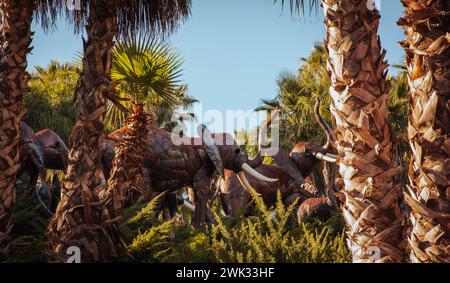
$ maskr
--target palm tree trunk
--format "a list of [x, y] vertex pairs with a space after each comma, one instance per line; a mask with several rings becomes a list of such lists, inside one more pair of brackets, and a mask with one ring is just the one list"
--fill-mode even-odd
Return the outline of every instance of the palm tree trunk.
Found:
[[393, 178], [403, 169], [393, 168], [393, 146], [391, 129], [388, 123], [386, 67], [385, 52], [382, 48], [377, 33], [380, 15], [378, 11], [368, 9], [366, 0], [321, 0], [325, 13], [325, 25], [327, 34], [325, 44], [329, 55], [328, 68], [331, 75], [331, 85], [330, 92], [333, 102], [330, 107], [336, 121], [340, 166], [339, 170], [344, 182], [345, 202], [343, 208], [343, 214], [347, 224], [348, 245], [353, 255], [353, 262], [403, 262], [401, 214], [398, 201], [401, 197], [401, 189], [394, 185]]
[[108, 233], [108, 228], [103, 219], [103, 210], [104, 206], [100, 201], [98, 193], [105, 182], [100, 165], [101, 151], [100, 146], [100, 137], [103, 131], [106, 106], [106, 100], [105, 96], [113, 90], [113, 86], [110, 81], [111, 55], [115, 36], [118, 28], [116, 15], [110, 1], [104, 0], [89, 1], [89, 16], [87, 26], [87, 39], [84, 43], [83, 70], [80, 87], [76, 90], [79, 111], [76, 124], [70, 138], [71, 147], [69, 157], [69, 164], [62, 188], [62, 197], [57, 209], [56, 213], [49, 226], [50, 245], [54, 253], [54, 261], [65, 261], [68, 246], [75, 246], [80, 249], [82, 262], [110, 261], [111, 258], [116, 256], [115, 244]]
[[0, 261], [6, 258], [9, 251], [9, 234], [12, 228], [12, 212], [15, 199], [15, 188], [16, 174], [20, 166], [19, 152], [20, 132], [20, 122], [26, 111], [22, 101], [22, 95], [27, 90], [28, 76], [26, 72], [27, 64], [27, 55], [31, 50], [30, 46], [32, 38], [31, 26], [34, 7], [35, 7], [34, 1], [22, 0], [0, 0], [0, 8], [2, 20], [1, 33], [2, 37], [0, 51], [0, 70], [1, 74], [0, 81]]
[[114, 222], [122, 217], [125, 206], [130, 199], [133, 187], [137, 187], [138, 182], [142, 176], [142, 165], [147, 146], [147, 115], [144, 113], [142, 105], [133, 105], [132, 110], [128, 118], [126, 125], [126, 131], [124, 137], [116, 146], [116, 154], [113, 161], [113, 167], [111, 171], [111, 176], [108, 181], [108, 186], [100, 194], [100, 198], [105, 204], [107, 212], [106, 221]]
[[450, 263], [450, 105], [450, 4], [448, 0], [439, 0], [431, 1], [417, 0], [415, 1], [402, 1], [405, 7], [405, 13], [403, 18], [399, 20], [399, 25], [403, 26], [407, 38], [402, 44], [406, 52], [406, 62], [409, 76], [410, 98], [412, 112], [409, 119], [408, 136], [413, 154], [413, 159], [409, 172], [410, 185], [405, 198], [412, 209], [410, 216], [412, 227], [408, 241], [409, 258], [411, 262], [433, 262]]

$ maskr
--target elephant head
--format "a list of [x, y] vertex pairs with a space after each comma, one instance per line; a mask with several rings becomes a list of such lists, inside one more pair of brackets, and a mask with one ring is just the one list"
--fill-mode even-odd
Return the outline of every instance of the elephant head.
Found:
[[50, 169], [62, 170], [65, 171], [67, 167], [69, 151], [65, 143], [56, 133], [49, 129], [45, 129], [35, 134], [36, 141], [42, 149], [44, 157], [44, 164], [45, 168]]
[[279, 180], [277, 179], [270, 178], [263, 175], [254, 169], [255, 168], [262, 164], [263, 159], [259, 150], [257, 157], [251, 160], [248, 157], [244, 152], [242, 152], [232, 136], [227, 133], [221, 133], [213, 134], [203, 125], [199, 125], [197, 129], [199, 135], [202, 139], [207, 154], [214, 166], [221, 176], [224, 176], [224, 169], [230, 170], [236, 173], [239, 180], [245, 189], [249, 190], [253, 189], [246, 178], [245, 173], [246, 173], [258, 180], [265, 182], [276, 182]]
[[21, 157], [22, 167], [19, 173], [19, 177], [23, 172], [30, 176], [32, 183], [35, 183], [37, 177], [42, 175], [46, 169], [65, 170], [67, 166], [68, 154], [68, 150], [63, 140], [55, 133], [52, 130], [46, 129], [36, 133], [24, 122], [20, 122], [21, 132], [20, 155]]
[[316, 119], [327, 137], [327, 141], [324, 145], [320, 145], [309, 142], [298, 142], [293, 148], [290, 153], [280, 150], [274, 158], [277, 165], [282, 168], [284, 172], [288, 174], [299, 185], [304, 183], [304, 178], [310, 175], [316, 164], [320, 161], [324, 161], [334, 163], [337, 161], [337, 156], [329, 152], [331, 146], [335, 143], [336, 139], [330, 127], [325, 121], [320, 114], [319, 107], [320, 109], [320, 100], [317, 99], [314, 109]]

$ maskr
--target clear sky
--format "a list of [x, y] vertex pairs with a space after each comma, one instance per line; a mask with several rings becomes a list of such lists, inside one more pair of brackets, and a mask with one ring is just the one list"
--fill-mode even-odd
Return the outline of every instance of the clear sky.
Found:
[[[316, 41], [322, 41], [324, 37], [323, 16], [322, 10], [305, 17], [292, 16], [287, 6], [283, 9], [279, 5], [274, 5], [272, 0], [193, 0], [192, 15], [169, 40], [185, 59], [183, 81], [189, 85], [189, 93], [202, 102], [203, 112], [213, 109], [223, 113], [227, 110], [251, 110], [258, 106], [260, 98], [273, 98], [277, 92], [276, 80], [281, 72], [296, 71], [299, 66], [299, 58], [307, 56]], [[82, 50], [81, 37], [73, 35], [72, 28], [61, 19], [56, 31], [45, 34], [39, 26], [34, 26], [35, 34], [33, 43], [34, 49], [29, 61], [30, 71], [36, 65], [47, 65], [52, 58], [62, 61], [72, 61], [76, 54]], [[403, 51], [398, 43], [404, 37], [401, 29], [395, 23], [402, 13], [402, 6], [399, 0], [381, 0], [381, 25], [379, 31], [383, 47], [388, 51], [387, 59], [391, 65], [401, 63], [403, 55]], [[220, 123], [209, 126], [218, 131], [221, 130]], [[244, 127], [241, 123], [238, 128]]]

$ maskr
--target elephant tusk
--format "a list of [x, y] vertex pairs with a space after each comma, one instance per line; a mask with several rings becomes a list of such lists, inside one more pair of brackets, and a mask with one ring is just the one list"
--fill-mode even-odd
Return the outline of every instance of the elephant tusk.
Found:
[[257, 196], [261, 196], [261, 194], [257, 193], [255, 189], [251, 186], [246, 177], [244, 172], [242, 171], [241, 171], [236, 175], [239, 181], [244, 188], [250, 193], [253, 191]]
[[183, 202], [183, 206], [190, 211], [193, 212], [195, 211], [195, 206], [188, 202], [189, 201], [184, 200]]
[[315, 153], [312, 154], [317, 158], [317, 159], [331, 163], [335, 163], [337, 162], [337, 158], [332, 157], [327, 154], [323, 154], [319, 152]]
[[[35, 194], [38, 200], [41, 205], [52, 218], [54, 216], [53, 212], [49, 209], [40, 196], [38, 191], [39, 189], [39, 188], [36, 184], [35, 189]], [[44, 185], [47, 189], [48, 187], [46, 183], [43, 178], [39, 177], [38, 176], [38, 181], [44, 183]]]
[[259, 152], [261, 152], [263, 148], [263, 145], [267, 145], [266, 144], [265, 136], [266, 138], [268, 128], [272, 121], [276, 119], [279, 114], [280, 110], [278, 109], [276, 109], [270, 118], [268, 118], [262, 126], [259, 132], [258, 141], [258, 148]]
[[326, 143], [323, 147], [324, 149], [328, 149], [332, 144], [336, 142], [336, 139], [330, 126], [323, 118], [320, 113], [320, 104], [321, 102], [319, 98], [316, 98], [316, 103], [314, 107], [314, 114], [317, 121], [320, 126], [325, 133], [327, 138], [327, 142]]
[[334, 159], [337, 159], [339, 157], [337, 155], [329, 153], [326, 153], [326, 155]]
[[263, 175], [254, 169], [250, 166], [248, 164], [244, 163], [240, 168], [251, 176], [258, 180], [266, 182], [276, 182], [279, 180], [267, 177]]

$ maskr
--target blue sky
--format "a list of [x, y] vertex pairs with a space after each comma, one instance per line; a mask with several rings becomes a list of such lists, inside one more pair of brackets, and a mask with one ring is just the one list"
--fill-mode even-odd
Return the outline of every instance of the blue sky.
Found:
[[[282, 9], [280, 5], [274, 5], [272, 0], [193, 0], [192, 16], [169, 39], [185, 60], [183, 75], [183, 81], [189, 85], [189, 93], [202, 102], [203, 112], [213, 109], [223, 113], [227, 110], [250, 110], [258, 106], [260, 98], [273, 98], [277, 92], [276, 80], [281, 72], [296, 71], [299, 66], [299, 58], [307, 56], [316, 41], [322, 41], [325, 35], [323, 25], [323, 15], [322, 10], [305, 17], [291, 16], [288, 6]], [[74, 35], [70, 26], [62, 18], [56, 31], [45, 34], [40, 27], [35, 25], [34, 49], [29, 61], [29, 69], [32, 70], [34, 65], [46, 65], [52, 59], [63, 61], [72, 61], [78, 51], [82, 50], [81, 37]], [[403, 52], [398, 43], [404, 37], [401, 29], [395, 23], [402, 13], [402, 6], [400, 1], [381, 0], [381, 11], [382, 19], [379, 31], [383, 47], [388, 51], [387, 59], [391, 65], [401, 63]], [[222, 130], [221, 123], [216, 121], [209, 126], [217, 131]], [[239, 128], [245, 127], [242, 121], [235, 126]]]

